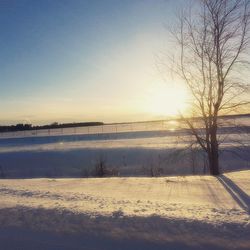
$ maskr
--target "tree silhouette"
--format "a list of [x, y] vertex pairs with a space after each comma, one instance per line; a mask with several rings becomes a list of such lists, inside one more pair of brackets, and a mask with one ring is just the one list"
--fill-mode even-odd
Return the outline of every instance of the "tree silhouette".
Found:
[[249, 89], [249, 85], [241, 74], [250, 63], [247, 51], [249, 44], [250, 0], [199, 0], [197, 4], [193, 5], [190, 9], [183, 11], [178, 17], [178, 24], [172, 33], [177, 43], [179, 49], [174, 57], [173, 64], [173, 71], [184, 80], [192, 96], [192, 118], [188, 118], [181, 114], [182, 118], [186, 123], [199, 146], [206, 152], [210, 173], [217, 176], [220, 172], [219, 161], [219, 147], [221, 142], [218, 137], [218, 129], [221, 125], [218, 121], [219, 115], [230, 113], [236, 109], [249, 104], [247, 100], [243, 100], [244, 95]]

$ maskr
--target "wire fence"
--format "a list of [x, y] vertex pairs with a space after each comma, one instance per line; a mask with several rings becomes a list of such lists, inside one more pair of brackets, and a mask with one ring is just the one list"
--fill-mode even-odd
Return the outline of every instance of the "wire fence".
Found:
[[31, 137], [49, 136], [72, 135], [96, 134], [117, 133], [132, 132], [145, 131], [151, 131], [170, 130], [174, 130], [176, 127], [176, 122], [170, 121], [172, 122], [164, 121], [154, 121], [152, 122], [145, 122], [131, 123], [113, 124], [109, 124], [94, 126], [75, 127], [67, 128], [40, 129], [34, 130], [17, 131], [11, 132], [4, 132], [0, 133], [0, 137], [2, 138]]
[[[173, 131], [177, 129], [186, 127], [185, 125], [180, 123], [175, 120], [163, 120], [159, 121], [142, 122], [128, 123], [106, 124], [103, 125], [78, 127], [64, 128], [43, 129], [31, 130], [20, 131], [8, 132], [0, 132], [0, 138], [35, 137], [49, 136], [72, 135], [83, 135], [100, 134], [133, 132], [154, 131]], [[230, 120], [230, 124], [236, 126], [239, 124], [247, 126], [250, 126], [250, 120], [247, 116], [247, 118], [241, 118]]]

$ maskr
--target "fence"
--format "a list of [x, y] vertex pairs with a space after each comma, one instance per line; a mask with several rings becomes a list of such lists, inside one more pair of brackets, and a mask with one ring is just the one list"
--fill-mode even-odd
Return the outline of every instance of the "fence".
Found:
[[67, 128], [44, 129], [9, 132], [4, 132], [0, 133], [0, 138], [24, 137], [49, 136], [71, 135], [84, 134], [94, 134], [117, 133], [129, 132], [146, 131], [151, 131], [170, 130], [174, 130], [176, 127], [176, 122], [172, 121], [154, 121], [152, 122], [145, 122], [131, 123], [113, 124], [109, 124], [94, 126], [77, 127]]
[[[130, 132], [147, 131], [151, 131], [174, 130], [181, 127], [187, 127], [174, 120], [163, 120], [159, 121], [141, 122], [129, 123], [125, 123], [109, 124], [94, 126], [79, 127], [65, 128], [49, 129], [33, 130], [20, 131], [10, 132], [4, 132], [0, 133], [0, 138], [24, 137], [47, 136], [73, 135], [82, 134], [93, 134], [116, 133]], [[244, 117], [242, 118], [233, 119], [227, 120], [222, 119], [225, 126], [228, 122], [235, 126], [240, 125], [250, 126], [250, 117]]]

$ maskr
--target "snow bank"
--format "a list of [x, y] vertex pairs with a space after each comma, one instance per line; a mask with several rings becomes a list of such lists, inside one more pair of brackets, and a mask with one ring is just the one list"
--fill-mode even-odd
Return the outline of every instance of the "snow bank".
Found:
[[[41, 232], [48, 232], [71, 235], [73, 238], [82, 235], [82, 241], [76, 241], [71, 249], [86, 249], [78, 247], [80, 243], [87, 249], [132, 249], [157, 249], [195, 249], [249, 249], [250, 245], [249, 235], [250, 231], [249, 211], [245, 210], [238, 201], [224, 186], [218, 178], [207, 176], [196, 176], [182, 177], [154, 178], [132, 178], [46, 179], [0, 180], [0, 224], [4, 234], [8, 233], [11, 227]], [[231, 189], [239, 196], [245, 193], [249, 194], [250, 186], [249, 180], [250, 171], [241, 171], [223, 176], [232, 181], [241, 190], [241, 194], [228, 182]], [[250, 207], [249, 200], [245, 200], [247, 206]], [[132, 247], [138, 244], [138, 248]]]

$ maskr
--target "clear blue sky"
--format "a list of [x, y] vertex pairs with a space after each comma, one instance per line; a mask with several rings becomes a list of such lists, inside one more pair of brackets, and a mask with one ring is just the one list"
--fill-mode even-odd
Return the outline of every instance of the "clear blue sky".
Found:
[[36, 0], [0, 0], [0, 123], [7, 124], [21, 122], [30, 122], [34, 124], [41, 124], [56, 121], [62, 122], [95, 120], [109, 122], [109, 121], [142, 120], [156, 118], [160, 115], [147, 108], [152, 106], [150, 102], [158, 97], [155, 88], [161, 81], [155, 66], [155, 59], [164, 47], [167, 38], [163, 23], [171, 22], [178, 1], [155, 0]]

